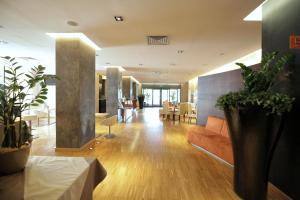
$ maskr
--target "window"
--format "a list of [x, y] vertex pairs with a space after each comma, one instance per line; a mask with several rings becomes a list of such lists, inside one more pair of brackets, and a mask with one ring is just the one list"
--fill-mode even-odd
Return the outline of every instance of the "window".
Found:
[[164, 101], [169, 101], [175, 104], [179, 103], [180, 101], [180, 89], [168, 89], [162, 88], [164, 89], [148, 88], [143, 88], [142, 92], [145, 96], [145, 105], [146, 107], [159, 106], [161, 107], [162, 106]]

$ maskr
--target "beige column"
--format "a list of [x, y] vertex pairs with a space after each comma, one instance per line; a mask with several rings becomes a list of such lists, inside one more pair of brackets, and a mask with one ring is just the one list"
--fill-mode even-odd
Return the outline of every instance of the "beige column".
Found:
[[122, 93], [123, 97], [128, 98], [126, 99], [131, 99], [132, 95], [132, 82], [131, 77], [122, 77]]
[[189, 82], [184, 82], [186, 83], [181, 84], [180, 100], [182, 102], [188, 102], [189, 85]]
[[118, 110], [119, 100], [122, 96], [122, 75], [118, 67], [108, 67], [106, 70], [106, 85], [105, 83], [106, 89], [106, 112], [110, 114], [111, 115], [116, 115], [118, 114]]
[[99, 100], [100, 96], [98, 95], [100, 95], [99, 92], [99, 84], [100, 78], [101, 74], [100, 76], [97, 72], [96, 74], [95, 77], [95, 113], [99, 113]]

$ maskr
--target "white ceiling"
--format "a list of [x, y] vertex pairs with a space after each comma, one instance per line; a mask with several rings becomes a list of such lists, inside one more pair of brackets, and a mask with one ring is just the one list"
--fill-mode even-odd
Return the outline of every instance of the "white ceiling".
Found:
[[[102, 69], [106, 64], [123, 66], [126, 70], [125, 74], [133, 76], [141, 82], [148, 82], [179, 83], [190, 79], [199, 74], [204, 73], [261, 48], [261, 22], [246, 22], [242, 19], [260, 4], [262, 0], [0, 0], [0, 25], [4, 27], [0, 29], [0, 40], [8, 41], [8, 44], [0, 45], [0, 55], [27, 56], [38, 58], [48, 65], [49, 71], [54, 71], [55, 60], [54, 55], [55, 48], [54, 41], [44, 33], [49, 32], [82, 32], [103, 49], [97, 52], [96, 63], [97, 69]], [[148, 46], [146, 38], [149, 35], [168, 35], [170, 39], [170, 44], [166, 46]], [[124, 22], [118, 22], [114, 21], [114, 15], [120, 15], [124, 17]], [[68, 20], [76, 21], [80, 26], [72, 27], [67, 24]], [[178, 54], [177, 50], [184, 50], [183, 54]]]

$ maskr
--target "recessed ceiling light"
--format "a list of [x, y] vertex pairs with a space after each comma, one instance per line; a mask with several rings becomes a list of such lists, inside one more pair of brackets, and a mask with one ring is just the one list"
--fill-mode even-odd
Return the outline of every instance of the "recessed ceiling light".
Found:
[[185, 51], [183, 50], [178, 50], [177, 53], [179, 54], [181, 54]]
[[112, 64], [109, 62], [104, 63], [107, 65], [108, 65]]
[[8, 44], [8, 42], [4, 40], [0, 40], [0, 45], [4, 45]]
[[4, 26], [0, 25], [0, 28], [4, 28]]
[[74, 21], [70, 20], [71, 21], [67, 21], [67, 24], [71, 26], [78, 26], [78, 23]]
[[96, 54], [96, 57], [100, 55]]
[[225, 55], [225, 53], [220, 53], [220, 57], [221, 56]]
[[248, 15], [242, 20], [246, 21], [262, 21], [262, 8], [263, 4], [264, 4], [269, 0], [266, 0], [261, 4]]
[[143, 64], [139, 64], [139, 66], [143, 66]]
[[118, 21], [123, 21], [124, 20], [122, 16], [114, 16], [115, 20]]
[[172, 66], [176, 66], [176, 64], [174, 63], [169, 64]]

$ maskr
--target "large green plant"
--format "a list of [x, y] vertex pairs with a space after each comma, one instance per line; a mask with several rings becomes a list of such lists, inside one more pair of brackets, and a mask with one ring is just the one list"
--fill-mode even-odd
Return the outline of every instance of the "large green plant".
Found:
[[273, 92], [272, 89], [279, 74], [294, 58], [290, 53], [279, 57], [278, 52], [271, 52], [273, 53], [268, 53], [263, 56], [261, 64], [261, 67], [257, 70], [250, 68], [241, 63], [235, 63], [241, 68], [244, 87], [241, 91], [235, 92], [231, 92], [222, 96], [218, 98], [216, 106], [222, 109], [228, 108], [230, 109], [234, 108], [249, 107], [254, 106], [262, 108], [266, 110], [269, 115], [274, 113], [280, 115], [285, 112], [290, 112], [294, 98], [282, 93]]
[[[44, 75], [45, 66], [39, 65], [31, 68], [28, 73], [21, 73], [19, 72], [22, 67], [18, 63], [15, 58], [8, 57], [2, 57], [4, 65], [4, 81], [0, 88], [0, 123], [4, 125], [4, 139], [2, 143], [1, 147], [19, 148], [27, 142], [28, 142], [29, 136], [26, 126], [26, 123], [16, 123], [17, 116], [22, 120], [22, 112], [26, 110], [31, 106], [38, 106], [39, 104], [43, 104], [47, 97], [46, 97], [48, 89], [47, 90], [46, 80], [56, 78], [55, 76]], [[32, 98], [31, 90], [37, 86], [41, 86], [39, 92]], [[17, 134], [16, 128], [20, 129], [18, 130], [19, 136], [15, 135]], [[17, 128], [15, 124], [20, 124]]]

